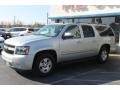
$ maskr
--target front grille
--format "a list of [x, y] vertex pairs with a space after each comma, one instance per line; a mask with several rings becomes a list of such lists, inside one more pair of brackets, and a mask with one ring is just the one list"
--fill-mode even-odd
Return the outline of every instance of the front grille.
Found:
[[4, 44], [4, 51], [9, 54], [14, 54], [15, 46], [7, 44]]
[[15, 47], [14, 45], [6, 44], [6, 42], [4, 45], [12, 48], [16, 48]]

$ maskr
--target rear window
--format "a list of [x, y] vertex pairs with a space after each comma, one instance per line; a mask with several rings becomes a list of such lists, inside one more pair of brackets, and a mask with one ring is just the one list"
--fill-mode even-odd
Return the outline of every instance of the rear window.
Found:
[[100, 36], [114, 36], [114, 34], [111, 28], [107, 26], [95, 26], [95, 27], [98, 32]]

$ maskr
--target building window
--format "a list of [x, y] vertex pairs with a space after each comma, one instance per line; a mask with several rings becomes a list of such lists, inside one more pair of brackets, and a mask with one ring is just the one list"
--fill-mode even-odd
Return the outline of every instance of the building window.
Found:
[[72, 19], [72, 23], [74, 23], [74, 19]]
[[95, 23], [95, 18], [92, 18], [92, 23]]
[[96, 18], [96, 22], [99, 24], [102, 24], [102, 22], [101, 18]]
[[116, 16], [115, 19], [115, 23], [120, 23], [120, 16]]
[[59, 23], [60, 21], [61, 20], [57, 19], [56, 18], [55, 23]]

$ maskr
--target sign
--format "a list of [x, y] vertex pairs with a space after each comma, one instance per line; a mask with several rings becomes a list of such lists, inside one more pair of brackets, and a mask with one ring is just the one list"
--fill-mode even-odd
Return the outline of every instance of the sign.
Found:
[[57, 17], [72, 16], [89, 15], [98, 14], [102, 14], [111, 13], [120, 12], [120, 5], [53, 5], [55, 6], [51, 6], [49, 17]]
[[62, 6], [63, 10], [64, 10], [68, 12], [71, 10], [72, 11], [87, 11], [88, 9], [86, 5], [64, 5]]
[[[91, 8], [87, 5], [64, 5], [63, 4], [62, 9], [67, 12], [73, 11], [76, 12], [85, 11], [89, 11], [90, 9]], [[120, 8], [120, 6], [118, 5], [90, 5], [93, 7], [97, 9], [97, 10], [101, 10], [110, 9]]]

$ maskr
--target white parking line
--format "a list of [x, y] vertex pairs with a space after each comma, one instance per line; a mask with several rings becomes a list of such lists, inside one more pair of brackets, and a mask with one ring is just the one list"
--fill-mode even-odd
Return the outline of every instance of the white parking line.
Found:
[[[90, 81], [91, 82], [105, 82], [105, 80], [96, 80], [86, 79], [82, 80], [84, 79], [80, 79], [79, 81], [84, 82]], [[69, 80], [73, 80], [77, 81], [79, 79], [71, 79]]]
[[109, 56], [116, 57], [120, 57], [120, 54], [109, 54]]
[[120, 72], [98, 72], [100, 73], [111, 74], [120, 74]]
[[79, 74], [68, 77], [63, 79], [52, 82], [49, 84], [54, 84], [58, 83], [62, 81], [69, 80], [78, 76], [86, 75], [87, 74], [93, 72], [94, 72], [98, 69], [95, 69], [90, 71], [82, 73], [76, 72], [78, 73], [79, 73]]

